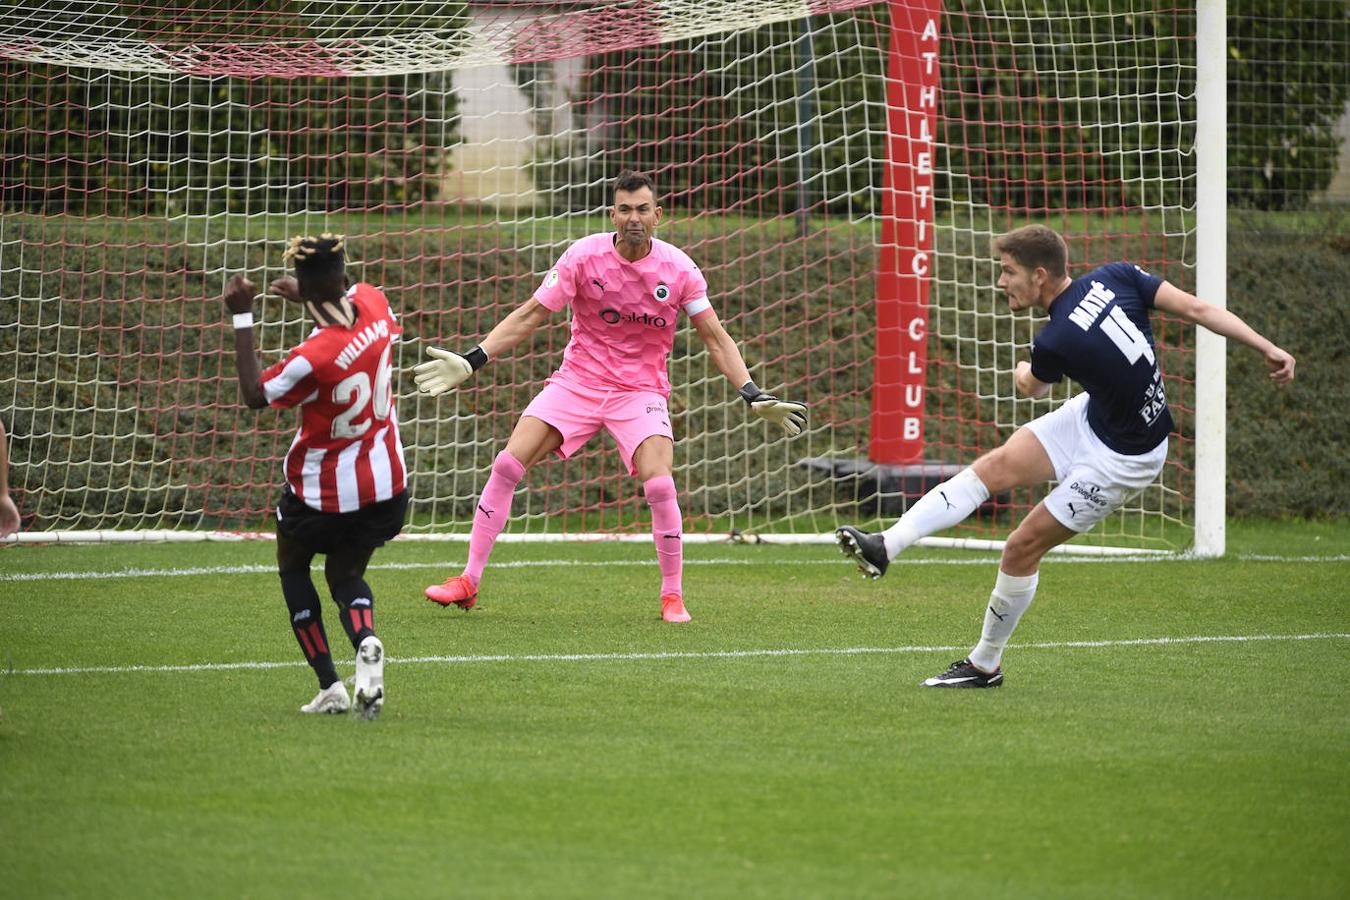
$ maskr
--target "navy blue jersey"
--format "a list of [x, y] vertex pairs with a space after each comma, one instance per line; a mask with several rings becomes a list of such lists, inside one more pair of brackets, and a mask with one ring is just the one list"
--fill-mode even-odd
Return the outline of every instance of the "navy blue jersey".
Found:
[[1080, 384], [1090, 397], [1087, 410], [1088, 424], [1105, 445], [1120, 453], [1134, 455], [1150, 451], [1166, 438], [1174, 426], [1167, 404], [1148, 314], [1162, 280], [1129, 263], [1110, 263], [1074, 280], [1049, 306], [1050, 320], [1034, 338], [1030, 359], [1032, 376], [1045, 383], [1055, 383], [1067, 376]]

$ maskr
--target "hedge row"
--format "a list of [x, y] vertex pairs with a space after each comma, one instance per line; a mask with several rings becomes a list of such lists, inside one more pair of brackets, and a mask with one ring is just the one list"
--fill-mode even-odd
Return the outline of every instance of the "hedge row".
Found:
[[[12, 457], [31, 527], [260, 526], [276, 489], [277, 466], [294, 430], [291, 416], [238, 409], [229, 346], [217, 295], [224, 271], [275, 265], [275, 246], [204, 241], [187, 246], [150, 223], [66, 223], [57, 242], [40, 220], [14, 221], [0, 246], [0, 406], [15, 437]], [[771, 441], [743, 413], [689, 331], [680, 332], [672, 362], [674, 424], [682, 437], [680, 474], [690, 517], [707, 521], [731, 514], [743, 526], [812, 513], [809, 527], [827, 528], [834, 513], [852, 517], [855, 499], [794, 464], [803, 455], [866, 454], [873, 342], [868, 311], [877, 257], [869, 234], [850, 228], [826, 228], [800, 239], [766, 225], [688, 238], [718, 295], [718, 309], [763, 383], [808, 399], [816, 433], [798, 442]], [[1256, 355], [1237, 347], [1229, 351], [1229, 510], [1234, 515], [1344, 516], [1350, 513], [1343, 449], [1348, 420], [1343, 362], [1350, 337], [1342, 286], [1350, 282], [1350, 243], [1334, 214], [1314, 234], [1255, 230], [1240, 220], [1230, 241], [1229, 307], [1300, 357], [1298, 379], [1289, 389], [1273, 390]], [[494, 228], [370, 234], [361, 240], [362, 278], [385, 285], [406, 329], [399, 402], [424, 521], [467, 522], [484, 473], [531, 393], [556, 364], [568, 334], [561, 323], [538, 333], [532, 346], [496, 364], [451, 402], [420, 399], [406, 373], [426, 340], [473, 340], [525, 297], [558, 248], [504, 253]], [[1005, 438], [1011, 416], [1005, 400], [993, 399], [994, 372], [1008, 368], [1035, 325], [988, 316], [990, 294], [971, 287], [975, 272], [935, 285], [943, 304], [933, 329], [960, 335], [934, 342], [928, 427], [945, 462], [960, 462]], [[641, 514], [640, 497], [602, 444], [544, 476], [551, 490], [530, 500], [532, 513], [583, 510], [599, 523]], [[1073, 238], [1076, 259], [1175, 259], [1181, 254], [1162, 237]], [[1187, 331], [1173, 324], [1160, 329], [1172, 403], [1182, 412], [1193, 407]], [[986, 265], [985, 239], [946, 229], [938, 245], [948, 271]], [[295, 311], [268, 306], [262, 314], [261, 346], [279, 349], [297, 342], [307, 327]], [[1190, 489], [1190, 446], [1180, 441], [1166, 501], [1171, 514]], [[1184, 285], [1190, 275], [1174, 264], [1160, 272]], [[979, 369], [948, 364], [959, 356]]]

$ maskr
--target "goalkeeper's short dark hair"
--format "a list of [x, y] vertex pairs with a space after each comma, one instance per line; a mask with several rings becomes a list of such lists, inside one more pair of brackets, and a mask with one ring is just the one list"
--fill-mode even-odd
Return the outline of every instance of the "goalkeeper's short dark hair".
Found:
[[305, 235], [291, 237], [282, 259], [293, 264], [301, 298], [320, 302], [337, 300], [345, 293], [347, 286], [345, 267], [345, 235], [324, 233], [316, 237]]
[[624, 170], [614, 180], [612, 195], [617, 195], [618, 191], [633, 192], [645, 187], [651, 190], [654, 202], [658, 196], [654, 180], [649, 175], [632, 170]]

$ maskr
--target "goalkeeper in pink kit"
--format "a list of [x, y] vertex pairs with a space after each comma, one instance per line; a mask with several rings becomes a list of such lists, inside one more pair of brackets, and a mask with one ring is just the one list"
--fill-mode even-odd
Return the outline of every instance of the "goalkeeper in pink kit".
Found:
[[807, 407], [773, 397], [755, 386], [735, 342], [724, 329], [712, 307], [703, 274], [684, 252], [652, 236], [662, 214], [650, 177], [629, 171], [616, 178], [611, 216], [615, 231], [592, 235], [571, 244], [531, 298], [500, 321], [478, 346], [462, 354], [431, 346], [431, 360], [414, 367], [418, 389], [435, 396], [455, 388], [492, 359], [512, 350], [557, 312], [571, 305], [571, 336], [560, 366], [524, 411], [504, 449], [496, 457], [474, 516], [465, 571], [425, 590], [428, 598], [444, 606], [455, 604], [467, 610], [476, 602], [480, 580], [496, 539], [508, 520], [514, 490], [527, 471], [551, 453], [567, 459], [603, 428], [613, 437], [626, 468], [641, 481], [652, 515], [652, 528], [661, 575], [662, 618], [669, 622], [689, 622], [682, 591], [682, 519], [672, 475], [674, 439], [667, 405], [670, 389], [667, 366], [681, 310], [687, 315], [718, 370], [738, 389], [750, 413], [782, 427], [789, 436], [801, 433]]

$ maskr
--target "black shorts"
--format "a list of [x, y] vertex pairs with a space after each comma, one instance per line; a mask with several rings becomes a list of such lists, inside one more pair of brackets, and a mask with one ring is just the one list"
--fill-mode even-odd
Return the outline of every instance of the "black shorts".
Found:
[[276, 527], [278, 535], [301, 544], [317, 553], [327, 554], [347, 549], [375, 549], [400, 533], [405, 522], [409, 498], [406, 490], [391, 498], [345, 513], [327, 513], [315, 510], [299, 499], [288, 486], [282, 492], [276, 511]]

